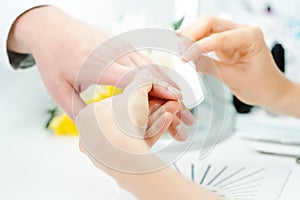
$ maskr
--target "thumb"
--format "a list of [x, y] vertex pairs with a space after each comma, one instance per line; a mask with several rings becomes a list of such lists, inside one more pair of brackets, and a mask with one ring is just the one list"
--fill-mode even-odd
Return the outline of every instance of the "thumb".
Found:
[[135, 96], [144, 95], [149, 93], [152, 88], [152, 74], [147, 70], [142, 70], [136, 74], [134, 80], [125, 88], [124, 93], [134, 93]]
[[134, 125], [135, 125], [146, 130], [148, 122], [149, 109], [148, 100], [148, 94], [152, 87], [152, 77], [148, 70], [143, 70], [137, 74], [135, 78], [125, 89], [123, 94], [122, 95], [125, 99], [123, 100], [128, 101], [128, 112], [130, 119]]

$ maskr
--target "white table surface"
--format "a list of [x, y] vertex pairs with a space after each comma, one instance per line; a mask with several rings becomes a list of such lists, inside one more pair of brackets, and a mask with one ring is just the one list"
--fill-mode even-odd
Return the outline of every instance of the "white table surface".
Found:
[[[77, 200], [87, 199], [91, 200], [96, 199], [134, 199], [130, 194], [119, 188], [113, 180], [101, 171], [95, 168], [85, 156], [79, 152], [77, 145], [77, 138], [61, 137], [54, 137], [41, 126], [37, 121], [24, 123], [24, 120], [1, 120], [0, 131], [1, 136], [0, 143], [0, 199], [18, 200], [21, 199], [39, 200], [68, 199]], [[238, 136], [234, 136], [217, 146], [207, 159], [221, 161], [256, 162], [254, 163], [281, 165], [291, 168], [292, 172], [288, 181], [281, 195], [281, 200], [300, 200], [300, 165], [295, 164], [295, 159], [291, 158], [274, 156], [259, 154], [246, 147]], [[199, 151], [190, 151], [184, 156], [189, 157], [196, 157]]]

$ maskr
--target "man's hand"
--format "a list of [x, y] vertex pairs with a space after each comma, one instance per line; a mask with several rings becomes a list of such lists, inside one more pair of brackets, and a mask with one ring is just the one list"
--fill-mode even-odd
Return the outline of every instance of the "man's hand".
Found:
[[[53, 98], [65, 111], [73, 120], [77, 113], [85, 107], [85, 102], [80, 98], [80, 93], [93, 84], [100, 84], [115, 85], [119, 83], [121, 79], [133, 69], [144, 65], [148, 65], [153, 62], [141, 53], [134, 51], [126, 55], [121, 57], [114, 62], [106, 69], [103, 63], [107, 62], [106, 58], [123, 49], [128, 50], [132, 50], [131, 46], [124, 42], [120, 41], [112, 45], [102, 46], [100, 50], [100, 55], [97, 54], [97, 47], [108, 39], [108, 35], [95, 27], [75, 19], [57, 8], [49, 6], [34, 8], [21, 15], [17, 20], [12, 28], [8, 40], [8, 49], [15, 52], [33, 54], [42, 79], [48, 91]], [[192, 124], [194, 119], [191, 113], [185, 109], [181, 109], [181, 105], [176, 103], [173, 115], [174, 119], [170, 127], [169, 131], [174, 137], [180, 133], [184, 137], [176, 137], [183, 139], [186, 137], [186, 133], [180, 127], [181, 120], [188, 125]], [[166, 88], [156, 85], [152, 87], [151, 96], [155, 99], [159, 99], [160, 106], [167, 106], [174, 103], [168, 103], [169, 100], [177, 100], [177, 97]], [[163, 81], [169, 81], [163, 74], [154, 70], [152, 74]], [[104, 72], [100, 79], [100, 72]], [[126, 87], [126, 84], [121, 86]]]

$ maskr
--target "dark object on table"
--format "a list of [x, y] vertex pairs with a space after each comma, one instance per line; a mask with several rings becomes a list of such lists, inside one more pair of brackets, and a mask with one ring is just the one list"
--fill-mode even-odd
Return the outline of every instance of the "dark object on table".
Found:
[[285, 51], [283, 47], [280, 43], [276, 43], [273, 47], [271, 51], [272, 53], [273, 58], [275, 62], [279, 69], [283, 72], [285, 72]]
[[238, 113], [240, 113], [245, 114], [250, 112], [253, 106], [251, 105], [246, 104], [241, 101], [235, 96], [233, 96], [233, 103], [235, 108]]

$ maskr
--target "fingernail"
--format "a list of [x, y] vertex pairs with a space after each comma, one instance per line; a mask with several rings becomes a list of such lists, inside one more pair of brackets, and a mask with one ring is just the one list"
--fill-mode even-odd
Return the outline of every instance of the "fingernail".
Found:
[[177, 125], [176, 128], [177, 133], [176, 138], [177, 139], [181, 141], [185, 141], [187, 138], [187, 134], [185, 130], [180, 126], [182, 125]]
[[203, 53], [202, 48], [196, 43], [192, 43], [182, 54], [181, 56], [183, 61], [187, 62], [188, 61], [195, 59], [197, 59], [198, 56], [202, 53]]
[[184, 53], [187, 47], [185, 44], [181, 43], [180, 45], [179, 43], [178, 50], [180, 52], [178, 52], [180, 55]]
[[173, 87], [169, 86], [167, 89], [170, 95], [171, 93], [172, 97], [174, 95], [178, 98], [179, 96], [180, 98], [182, 94], [181, 91]]
[[189, 110], [185, 109], [183, 109], [182, 114], [182, 118], [184, 119], [182, 119], [186, 125], [191, 125], [193, 124], [195, 119], [193, 115]]
[[181, 54], [181, 57], [183, 62], [187, 62], [190, 61], [191, 54], [189, 49], [185, 51]]
[[151, 106], [149, 111], [149, 115], [153, 114], [154, 112], [158, 110], [161, 106], [160, 104], [155, 104]]

